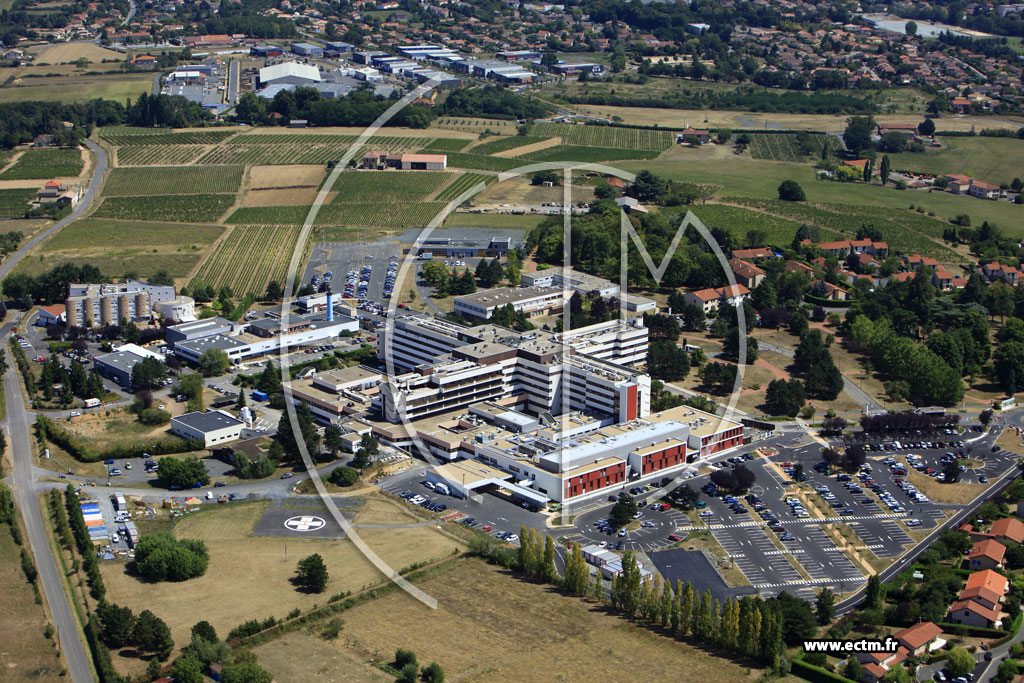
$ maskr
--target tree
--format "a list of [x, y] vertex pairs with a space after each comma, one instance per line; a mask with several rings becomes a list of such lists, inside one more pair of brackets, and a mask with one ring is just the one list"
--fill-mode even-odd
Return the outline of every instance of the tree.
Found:
[[320, 593], [324, 591], [329, 577], [325, 563], [319, 554], [314, 554], [304, 558], [298, 562], [294, 583], [306, 592], [315, 593]]
[[872, 117], [866, 117], [857, 116], [849, 118], [843, 136], [843, 141], [848, 150], [858, 155], [862, 150], [866, 150], [872, 147], [872, 133], [875, 127], [875, 123]]
[[202, 672], [202, 666], [199, 660], [192, 654], [186, 652], [177, 658], [173, 664], [169, 675], [174, 679], [175, 683], [203, 683], [205, 678]]
[[851, 681], [860, 681], [863, 669], [863, 668], [856, 656], [851, 656], [847, 658], [847, 662], [843, 672], [843, 677]]
[[283, 290], [280, 283], [276, 280], [271, 280], [267, 286], [265, 298], [268, 301], [275, 301], [280, 300], [283, 296]]
[[918, 133], [923, 136], [930, 137], [935, 134], [936, 127], [934, 121], [929, 118], [925, 118], [917, 125]]
[[135, 549], [135, 557], [132, 567], [136, 574], [146, 580], [154, 582], [165, 581], [183, 581], [203, 575], [208, 565], [209, 555], [205, 543], [197, 539], [178, 539], [167, 532], [157, 532], [141, 537]]
[[395, 683], [416, 683], [417, 678], [419, 671], [417, 665], [414, 663], [410, 663], [401, 668]]
[[822, 625], [827, 625], [832, 621], [835, 615], [835, 595], [828, 587], [824, 587], [817, 595], [815, 615], [818, 623]]
[[111, 648], [120, 648], [130, 644], [135, 623], [135, 617], [130, 608], [117, 605], [103, 601], [97, 606], [96, 613], [102, 629], [101, 638], [104, 644]]
[[948, 652], [947, 659], [947, 663], [949, 670], [953, 677], [963, 676], [973, 671], [976, 665], [974, 658], [966, 648], [959, 646], [955, 646]]
[[430, 285], [442, 292], [450, 277], [449, 269], [443, 262], [431, 260], [423, 264], [422, 269], [422, 278]]
[[[891, 169], [891, 163], [888, 155], [883, 155], [880, 166], [880, 170], [881, 182], [883, 186], [887, 184]], [[925, 121], [931, 122], [930, 118]]]
[[212, 377], [222, 375], [230, 368], [231, 362], [226, 352], [221, 349], [215, 348], [210, 348], [203, 352], [198, 359], [198, 368], [202, 375], [206, 377]]
[[377, 440], [371, 433], [367, 432], [361, 438], [353, 459], [351, 465], [356, 468], [363, 469], [370, 464], [379, 451], [379, 445]]
[[620, 528], [626, 525], [637, 512], [637, 506], [635, 501], [631, 495], [624, 492], [619, 495], [618, 500], [612, 508], [609, 515], [611, 522], [616, 528]]
[[916, 36], [918, 27], [915, 21], [908, 21], [905, 25], [905, 34], [909, 36]]
[[877, 609], [881, 607], [885, 592], [885, 588], [877, 574], [873, 574], [868, 580], [865, 593], [864, 609]]
[[[133, 366], [131, 372], [131, 384], [134, 390], [148, 390], [158, 388], [167, 375], [167, 368], [165, 364], [156, 358], [150, 357], [145, 357]], [[72, 363], [72, 367], [80, 367], [80, 363]]]
[[157, 472], [161, 483], [166, 487], [191, 488], [197, 483], [204, 485], [208, 484], [210, 479], [205, 464], [195, 456], [187, 456], [183, 458], [165, 457], [160, 459]]
[[942, 471], [944, 477], [943, 481], [947, 483], [954, 483], [959, 480], [961, 473], [960, 467], [957, 460], [952, 460], [944, 464]]
[[272, 683], [273, 679], [272, 675], [255, 662], [245, 662], [241, 663], [225, 665], [222, 671], [220, 679], [221, 683]]
[[351, 486], [357, 482], [359, 477], [359, 471], [353, 468], [345, 466], [341, 466], [334, 469], [329, 476], [329, 481], [334, 484], [343, 487]]
[[143, 652], [151, 652], [156, 654], [158, 659], [164, 661], [169, 657], [174, 645], [170, 631], [165, 622], [148, 610], [145, 610], [139, 614], [132, 631], [132, 644]]
[[209, 642], [217, 642], [219, 639], [213, 626], [207, 620], [203, 620], [196, 623], [191, 629], [191, 634], [193, 638], [200, 638]]
[[805, 194], [801, 186], [795, 180], [784, 180], [778, 188], [778, 196], [780, 200], [794, 202], [806, 200]]
[[[299, 427], [301, 440], [310, 456], [314, 458], [319, 451], [320, 437], [313, 417], [308, 405], [303, 402], [296, 407], [295, 418]], [[279, 421], [276, 439], [281, 446], [284, 454], [284, 459], [292, 463], [301, 462], [302, 458], [299, 442], [292, 430], [292, 423], [289, 413], [284, 411]]]
[[443, 669], [438, 663], [432, 662], [431, 664], [423, 668], [421, 673], [421, 677], [424, 683], [444, 683], [445, 678]]

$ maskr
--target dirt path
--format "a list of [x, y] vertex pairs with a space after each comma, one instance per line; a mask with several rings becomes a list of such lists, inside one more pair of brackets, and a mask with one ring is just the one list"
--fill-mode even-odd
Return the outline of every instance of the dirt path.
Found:
[[515, 158], [562, 144], [562, 138], [558, 136], [552, 138], [534, 143], [495, 153], [492, 156], [500, 158]]

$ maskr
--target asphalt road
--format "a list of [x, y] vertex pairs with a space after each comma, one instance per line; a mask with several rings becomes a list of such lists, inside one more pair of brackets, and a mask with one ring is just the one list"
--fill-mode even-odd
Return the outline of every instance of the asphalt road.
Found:
[[227, 96], [227, 101], [229, 105], [233, 105], [237, 104], [238, 96], [238, 91], [240, 83], [240, 62], [237, 60], [231, 60], [229, 67], [229, 74]]
[[96, 165], [87, 190], [76, 206], [69, 215], [21, 245], [19, 249], [8, 257], [6, 261], [0, 266], [0, 280], [6, 277], [26, 254], [38, 244], [83, 215], [97, 196], [101, 179], [107, 167], [106, 154], [101, 148], [89, 140], [85, 140], [85, 144], [96, 156]]
[[[72, 680], [76, 683], [92, 681], [93, 677], [89, 661], [79, 635], [79, 629], [70, 607], [36, 497], [30, 437], [31, 416], [25, 408], [16, 371], [13, 362], [3, 378], [7, 413], [6, 424], [14, 466], [13, 478], [14, 492], [23, 517], [29, 544], [32, 550], [43, 590], [45, 594]], [[4, 332], [9, 333], [10, 325], [5, 325]]]
[[[79, 636], [78, 626], [73, 616], [37, 502], [30, 439], [31, 416], [25, 408], [17, 374], [12, 363], [5, 376], [4, 386], [7, 414], [5, 422], [14, 464], [13, 488], [23, 515], [29, 542], [69, 671], [72, 680], [77, 682], [93, 681], [92, 669]], [[96, 198], [106, 166], [106, 152], [87, 139], [84, 144], [96, 155], [96, 162], [88, 188], [78, 204], [69, 215], [26, 242], [0, 266], [0, 279], [6, 277], [22, 258], [35, 246], [81, 216]], [[2, 328], [3, 333], [0, 337], [6, 338], [16, 324], [13, 320]]]

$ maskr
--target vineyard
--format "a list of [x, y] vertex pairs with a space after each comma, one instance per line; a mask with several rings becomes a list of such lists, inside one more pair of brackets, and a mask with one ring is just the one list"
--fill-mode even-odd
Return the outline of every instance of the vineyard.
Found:
[[29, 208], [28, 203], [36, 198], [36, 191], [30, 188], [26, 189], [4, 189], [0, 190], [0, 218], [21, 218]]
[[424, 150], [428, 150], [436, 152], [454, 152], [461, 151], [472, 141], [468, 139], [452, 138], [436, 138], [422, 148]]
[[117, 146], [183, 145], [215, 145], [236, 134], [237, 130], [211, 130], [207, 131], [198, 131], [174, 133], [162, 133], [154, 135], [140, 135], [134, 134], [120, 135], [104, 132], [102, 136], [105, 140]]
[[169, 146], [149, 145], [140, 145], [136, 146], [122, 147], [117, 150], [117, 165], [122, 166], [184, 165], [196, 160], [208, 148], [200, 145], [173, 145]]
[[800, 135], [788, 134], [758, 134], [749, 134], [750, 139], [749, 150], [752, 158], [789, 162], [797, 162], [806, 161], [808, 157], [820, 156], [822, 145], [827, 144], [830, 150], [843, 149], [842, 141], [834, 136], [819, 134]]
[[[828, 230], [831, 235], [842, 233], [851, 240], [859, 228], [867, 224], [878, 228], [891, 249], [906, 254], [919, 254], [933, 257], [945, 263], [963, 262], [963, 257], [933, 239], [941, 237], [942, 230], [947, 224], [943, 221], [908, 210], [879, 208], [857, 205], [829, 204], [812, 205], [774, 200], [743, 199], [735, 201], [764, 211]], [[841, 238], [829, 236], [822, 239], [837, 239]]]
[[[346, 154], [357, 140], [357, 136], [317, 135], [252, 134], [240, 136], [212, 149], [198, 163], [215, 165], [220, 164], [317, 164], [339, 159]], [[405, 136], [374, 136], [363, 146], [353, 158], [361, 161], [361, 153], [371, 149], [382, 149], [391, 152], [402, 152], [422, 148], [425, 138]]]
[[233, 203], [236, 196], [229, 194], [198, 194], [185, 197], [178, 195], [162, 195], [138, 197], [106, 197], [93, 214], [97, 217], [127, 220], [136, 220], [199, 223], [214, 223]]
[[141, 136], [145, 135], [152, 136], [165, 134], [165, 129], [116, 125], [114, 126], [106, 126], [99, 129], [99, 135], [105, 139], [111, 136], [121, 136], [128, 135]]
[[[380, 228], [403, 228], [424, 226], [444, 208], [444, 202], [421, 202], [417, 203], [368, 203], [330, 204], [320, 207], [314, 224], [318, 226], [364, 226]], [[229, 224], [268, 225], [302, 225], [309, 211], [308, 206], [273, 206], [269, 207], [240, 207], [225, 221]]]
[[519, 164], [530, 163], [524, 160], [543, 162], [553, 162], [598, 163], [609, 161], [631, 159], [648, 159], [657, 157], [661, 152], [652, 150], [597, 147], [566, 145], [558, 145], [527, 154], [517, 159]]
[[472, 187], [481, 182], [486, 186], [497, 178], [494, 176], [476, 173], [464, 173], [454, 182], [443, 190], [436, 198], [439, 201], [447, 202], [456, 198], [461, 194]]
[[243, 166], [225, 167], [213, 167], [191, 166], [188, 167], [157, 167], [115, 168], [110, 171], [103, 188], [103, 196], [127, 196], [210, 193], [235, 193], [241, 184]]
[[225, 284], [238, 294], [247, 293], [261, 294], [266, 291], [267, 282], [274, 280], [283, 283], [287, 275], [287, 269], [300, 231], [298, 227], [240, 225], [232, 229], [230, 234], [220, 243], [199, 269], [188, 286], [192, 287], [200, 282], [218, 289]]
[[530, 135], [545, 138], [560, 136], [564, 145], [592, 147], [607, 147], [634, 150], [644, 150], [662, 152], [674, 144], [674, 134], [668, 131], [574, 124], [544, 123], [535, 123], [530, 130]]
[[517, 131], [517, 122], [510, 120], [458, 117], [440, 117], [431, 124], [432, 128], [467, 131], [479, 133], [488, 130], [493, 133], [505, 135], [514, 135]]
[[510, 150], [535, 143], [543, 140], [546, 138], [531, 136], [508, 136], [486, 141], [472, 148], [471, 153], [476, 154], [487, 155]]
[[22, 154], [14, 164], [0, 175], [0, 180], [43, 179], [78, 176], [82, 172], [83, 164], [80, 151], [76, 149], [29, 149]]
[[424, 201], [436, 192], [454, 177], [453, 173], [424, 171], [372, 171], [352, 170], [342, 172], [338, 177], [332, 189], [338, 193], [332, 203], [401, 202], [409, 202]]
[[526, 163], [519, 159], [495, 157], [469, 153], [450, 153], [447, 160], [450, 167], [499, 172], [513, 169]]

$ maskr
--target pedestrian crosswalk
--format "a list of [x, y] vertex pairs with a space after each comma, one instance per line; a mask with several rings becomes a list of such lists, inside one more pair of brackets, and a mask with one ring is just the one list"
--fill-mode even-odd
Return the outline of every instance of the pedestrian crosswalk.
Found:
[[751, 583], [755, 588], [760, 589], [780, 588], [804, 586], [823, 585], [838, 583], [849, 583], [862, 582], [867, 581], [863, 575], [856, 577], [852, 577], [834, 578], [828, 577], [808, 580], [804, 579], [793, 581], [770, 583]]
[[[909, 513], [886, 513], [874, 515], [838, 516], [820, 518], [799, 518], [782, 520], [784, 525], [801, 524], [848, 523], [857, 521], [886, 519], [899, 519], [909, 517]], [[750, 521], [731, 524], [711, 524], [705, 527], [713, 531], [723, 529], [767, 526], [764, 521]]]

